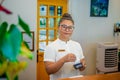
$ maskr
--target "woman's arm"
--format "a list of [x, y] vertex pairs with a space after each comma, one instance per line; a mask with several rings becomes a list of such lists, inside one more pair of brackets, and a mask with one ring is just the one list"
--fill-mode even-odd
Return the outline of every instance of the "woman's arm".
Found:
[[45, 61], [46, 70], [48, 74], [52, 74], [57, 72], [64, 64], [66, 62], [74, 62], [76, 59], [75, 55], [71, 53], [66, 55], [56, 62]]

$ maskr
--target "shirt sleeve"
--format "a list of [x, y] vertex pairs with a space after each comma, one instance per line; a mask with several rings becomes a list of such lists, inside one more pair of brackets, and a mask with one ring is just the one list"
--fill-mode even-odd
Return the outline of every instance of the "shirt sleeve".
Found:
[[80, 56], [80, 59], [83, 59], [84, 57], [83, 51], [81, 46], [78, 42], [78, 47], [77, 47], [80, 53], [79, 52]]
[[53, 47], [49, 46], [47, 46], [44, 53], [44, 61], [50, 61], [55, 62], [55, 51]]

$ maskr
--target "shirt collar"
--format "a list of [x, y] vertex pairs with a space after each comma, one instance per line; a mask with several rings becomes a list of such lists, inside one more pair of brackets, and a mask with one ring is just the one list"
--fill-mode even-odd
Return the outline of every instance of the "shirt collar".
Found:
[[72, 40], [70, 40], [66, 42], [62, 40], [61, 41], [58, 37], [58, 41], [62, 44], [67, 44]]

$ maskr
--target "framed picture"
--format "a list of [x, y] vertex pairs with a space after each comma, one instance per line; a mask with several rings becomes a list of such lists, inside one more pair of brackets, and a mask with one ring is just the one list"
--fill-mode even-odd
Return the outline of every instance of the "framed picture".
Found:
[[107, 17], [108, 15], [108, 10], [109, 0], [91, 0], [90, 11], [90, 16], [93, 17]]
[[34, 33], [35, 32], [31, 31], [32, 38], [27, 35], [26, 32], [22, 32], [23, 38], [24, 41], [27, 42], [28, 45], [31, 51], [34, 51]]

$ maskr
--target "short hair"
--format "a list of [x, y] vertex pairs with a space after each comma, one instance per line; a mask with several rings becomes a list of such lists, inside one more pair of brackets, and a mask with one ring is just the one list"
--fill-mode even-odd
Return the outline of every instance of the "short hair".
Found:
[[57, 26], [59, 26], [61, 22], [65, 20], [69, 20], [72, 21], [73, 25], [74, 23], [74, 21], [69, 13], [64, 13], [62, 17], [59, 22], [59, 25]]

